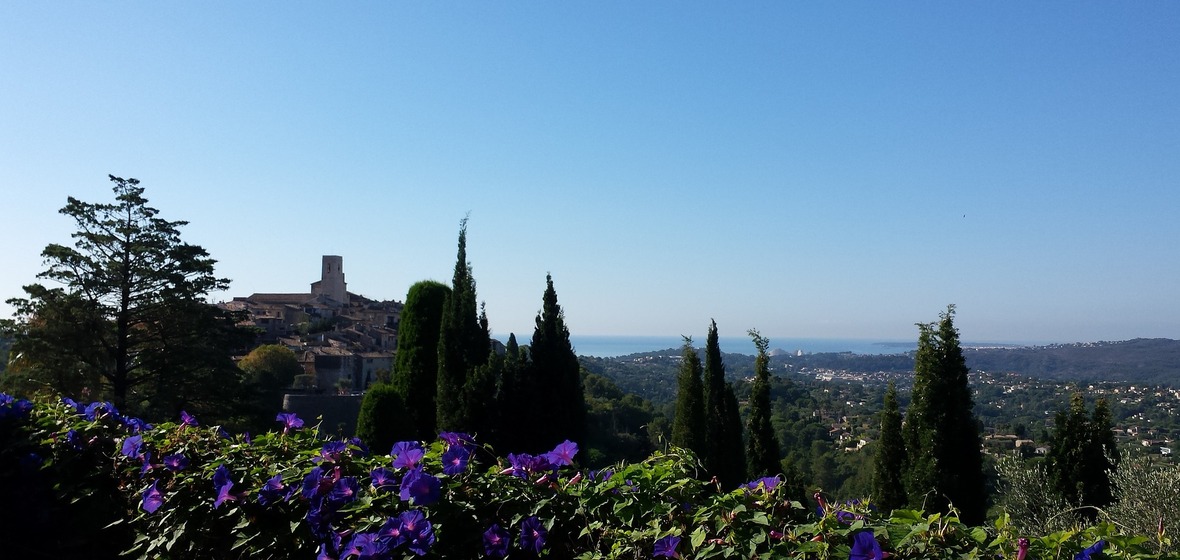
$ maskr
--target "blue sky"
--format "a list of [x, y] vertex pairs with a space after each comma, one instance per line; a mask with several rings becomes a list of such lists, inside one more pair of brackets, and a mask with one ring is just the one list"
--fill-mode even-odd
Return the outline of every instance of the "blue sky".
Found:
[[164, 219], [189, 220], [183, 238], [208, 249], [234, 287], [220, 298], [270, 291], [303, 291], [318, 275], [321, 254], [343, 255], [350, 290], [377, 299], [402, 299], [413, 281], [451, 278], [459, 220], [469, 213], [469, 257], [495, 333], [530, 334], [549, 272], [574, 334], [694, 335], [701, 340], [712, 317], [726, 337], [754, 328], [771, 337], [916, 338], [915, 322], [933, 320], [948, 303], [958, 304], [957, 323], [967, 341], [1058, 342], [1180, 336], [1180, 193], [1180, 4], [1167, 2], [903, 3], [668, 2], [170, 3], [5, 2], [0, 6], [0, 235], [5, 239], [0, 298], [13, 297], [43, 269], [39, 253], [50, 242], [67, 243], [73, 224], [56, 213], [69, 195], [95, 202], [111, 199], [107, 174], [139, 178]]

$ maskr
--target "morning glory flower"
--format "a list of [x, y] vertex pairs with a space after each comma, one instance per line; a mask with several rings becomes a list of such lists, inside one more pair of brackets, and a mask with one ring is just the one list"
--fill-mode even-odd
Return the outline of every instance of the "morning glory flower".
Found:
[[682, 538], [675, 536], [667, 536], [655, 542], [653, 553], [654, 557], [678, 558], [679, 556], [676, 550]]
[[123, 418], [124, 425], [133, 433], [138, 434], [152, 429], [151, 425], [141, 419], [133, 417], [127, 417]]
[[848, 560], [883, 560], [883, 554], [879, 544], [876, 540], [872, 531], [868, 530], [860, 530], [853, 534], [853, 542], [850, 555]]
[[283, 435], [287, 434], [289, 431], [301, 428], [304, 424], [303, 420], [299, 418], [295, 413], [279, 413], [275, 419], [283, 424]]
[[542, 472], [556, 470], [556, 468], [545, 455], [537, 456], [533, 456], [527, 453], [515, 454], [509, 453], [508, 458], [511, 468], [511, 474], [520, 478], [528, 479], [530, 475]]
[[158, 481], [154, 481], [144, 492], [142, 496], [142, 508], [149, 514], [155, 513], [163, 503], [163, 498], [162, 494], [157, 487]]
[[424, 450], [418, 442], [414, 441], [403, 441], [395, 443], [390, 453], [393, 458], [393, 462], [392, 466], [395, 468], [407, 468], [411, 469], [415, 468], [424, 456]]
[[340, 477], [333, 486], [327, 497], [328, 500], [337, 506], [349, 503], [355, 500], [359, 487], [358, 483], [355, 477]]
[[397, 518], [388, 518], [377, 532], [377, 538], [386, 542], [388, 548], [395, 548], [401, 545], [407, 540], [407, 536], [403, 534], [403, 528], [401, 520]]
[[539, 555], [542, 551], [546, 542], [547, 532], [537, 516], [532, 516], [523, 520], [521, 526], [520, 545], [522, 549], [530, 551]]
[[406, 539], [408, 548], [417, 555], [421, 556], [426, 554], [435, 541], [432, 523], [418, 510], [404, 512], [398, 517], [401, 527], [401, 533]]
[[432, 475], [425, 473], [419, 468], [415, 468], [408, 471], [402, 479], [399, 496], [402, 501], [408, 501], [412, 499], [414, 504], [420, 506], [427, 506], [435, 503], [439, 500], [441, 491], [441, 481]]
[[121, 448], [121, 455], [128, 457], [138, 457], [142, 451], [142, 436], [138, 435], [135, 435], [125, 438]]
[[1027, 555], [1030, 543], [1029, 539], [1025, 538], [1020, 538], [1018, 541], [1018, 549], [1017, 560], [1025, 560]]
[[335, 462], [339, 462], [342, 456], [347, 450], [347, 445], [343, 442], [329, 442], [324, 444], [321, 450], [320, 455], [321, 460], [325, 460]]
[[391, 471], [381, 467], [379, 467], [372, 470], [370, 474], [372, 486], [379, 490], [387, 490], [394, 485], [394, 480], [395, 474]]
[[183, 470], [189, 465], [189, 461], [185, 455], [181, 453], [177, 453], [163, 457], [162, 460], [163, 465], [168, 469], [175, 472]]
[[349, 439], [347, 443], [358, 451], [352, 452], [353, 456], [365, 457], [370, 454], [370, 450], [366, 444], [358, 437], [353, 436]]
[[453, 446], [441, 455], [441, 460], [444, 466], [443, 473], [450, 476], [454, 476], [464, 472], [467, 468], [470, 455], [470, 451], [466, 448], [461, 446]]
[[141, 478], [154, 467], [151, 461], [151, 452], [144, 452], [140, 457], [142, 463], [140, 475]]
[[1101, 554], [1106, 544], [1104, 540], [1100, 540], [1082, 551], [1075, 556], [1075, 560], [1095, 560], [1102, 557]]
[[483, 535], [483, 539], [485, 554], [490, 557], [497, 558], [502, 558], [506, 556], [510, 545], [511, 537], [509, 533], [497, 524], [493, 524], [489, 528]]
[[61, 400], [62, 403], [74, 409], [76, 414], [84, 414], [85, 407], [72, 399], [67, 397], [62, 397]]
[[573, 464], [573, 457], [578, 453], [578, 445], [568, 440], [566, 440], [558, 445], [550, 452], [543, 455], [553, 466], [568, 466]]
[[118, 416], [117, 410], [111, 402], [94, 402], [86, 406], [83, 412], [87, 420], [94, 421], [110, 416]]
[[764, 477], [750, 482], [745, 485], [747, 491], [755, 491], [761, 489], [768, 493], [773, 492], [777, 487], [781, 480], [777, 475], [773, 477]]
[[181, 428], [188, 427], [197, 427], [199, 423], [196, 418], [186, 412], [183, 409], [180, 413], [181, 423]]
[[447, 444], [448, 448], [458, 446], [464, 447], [471, 451], [475, 446], [475, 441], [473, 437], [466, 433], [458, 432], [443, 432], [439, 434], [439, 439]]
[[215, 509], [226, 501], [232, 501], [238, 498], [230, 493], [234, 484], [231, 478], [230, 472], [226, 466], [222, 463], [215, 471], [213, 478], [214, 487], [217, 491], [217, 497], [214, 504]]
[[258, 500], [261, 505], [268, 505], [290, 499], [297, 489], [293, 486], [283, 485], [281, 472], [272, 477], [267, 481], [259, 492]]

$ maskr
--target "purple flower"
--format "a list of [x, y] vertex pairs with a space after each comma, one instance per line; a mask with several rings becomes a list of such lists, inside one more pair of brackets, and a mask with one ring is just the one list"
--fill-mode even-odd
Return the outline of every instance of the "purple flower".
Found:
[[368, 456], [370, 453], [369, 447], [358, 437], [353, 436], [348, 441], [348, 445], [356, 449], [356, 451], [351, 453], [352, 455], [362, 457]]
[[281, 472], [270, 478], [259, 492], [258, 502], [265, 506], [285, 500], [289, 500], [296, 490], [294, 486], [287, 486], [283, 484]]
[[144, 451], [140, 457], [142, 464], [140, 474], [141, 478], [154, 467], [151, 461], [151, 453]]
[[355, 477], [342, 477], [336, 481], [326, 498], [336, 506], [349, 503], [355, 500], [359, 487], [358, 483]]
[[750, 482], [746, 485], [747, 491], [755, 491], [761, 488], [767, 493], [773, 492], [777, 487], [781, 480], [777, 475], [773, 477], [765, 477]]
[[1082, 551], [1075, 556], [1075, 560], [1089, 560], [1101, 558], [1101, 554], [1106, 544], [1104, 540], [1100, 540]]
[[394, 478], [395, 474], [391, 471], [381, 467], [379, 467], [372, 470], [370, 474], [372, 486], [379, 490], [387, 490], [394, 485]]
[[84, 443], [82, 439], [76, 430], [70, 429], [65, 436], [66, 442], [70, 444], [75, 450], [80, 450], [84, 448]]
[[231, 478], [230, 472], [226, 466], [222, 463], [215, 471], [213, 478], [214, 487], [218, 493], [214, 503], [214, 509], [219, 508], [224, 502], [236, 500], [237, 496], [233, 495], [231, 492], [234, 483]]
[[411, 469], [415, 468], [422, 459], [424, 455], [424, 450], [418, 442], [412, 441], [402, 441], [394, 444], [390, 453], [393, 458], [393, 462], [392, 466], [395, 468], [407, 468]]
[[186, 412], [183, 409], [180, 413], [181, 423], [182, 428], [185, 427], [197, 427], [199, 423], [196, 418]]
[[118, 411], [111, 402], [93, 402], [84, 409], [83, 413], [88, 420], [92, 421], [96, 421], [109, 416], [118, 417]]
[[868, 530], [862, 530], [854, 533], [850, 556], [848, 560], [883, 560], [883, 553], [872, 531]]
[[163, 465], [169, 470], [176, 472], [185, 469], [189, 464], [189, 460], [181, 452], [163, 457], [162, 460]]
[[502, 558], [506, 556], [510, 545], [511, 537], [509, 533], [497, 524], [493, 524], [489, 528], [483, 535], [483, 541], [486, 555], [495, 558]]
[[556, 470], [556, 468], [545, 455], [539, 456], [533, 456], [526, 453], [514, 454], [509, 453], [508, 458], [511, 468], [511, 474], [520, 478], [528, 479], [531, 475], [543, 472], [552, 471]]
[[408, 549], [420, 556], [425, 555], [435, 541], [432, 523], [418, 510], [410, 510], [399, 515], [401, 534], [405, 537]]
[[121, 448], [121, 455], [128, 457], [138, 457], [142, 452], [142, 436], [138, 435], [135, 435], [125, 438]]
[[297, 417], [296, 413], [279, 413], [275, 419], [283, 424], [283, 434], [287, 434], [289, 431], [301, 428], [304, 424], [303, 420]]
[[559, 444], [550, 452], [543, 455], [550, 463], [556, 467], [563, 466], [568, 466], [573, 464], [573, 457], [578, 453], [578, 447], [576, 443], [567, 440]]
[[325, 476], [322, 468], [317, 466], [312, 469], [304, 478], [302, 482], [302, 496], [306, 499], [310, 500], [323, 495], [334, 485], [335, 480], [329, 477]]
[[157, 487], [158, 481], [154, 481], [144, 492], [142, 496], [142, 506], [145, 511], [150, 514], [155, 513], [163, 503], [163, 498], [162, 494]]
[[61, 402], [66, 405], [74, 409], [76, 414], [84, 414], [85, 407], [72, 399], [67, 397], [62, 397]]
[[324, 444], [320, 453], [320, 459], [335, 462], [339, 462], [342, 456], [347, 450], [347, 445], [343, 442], [329, 442]]
[[1027, 556], [1030, 543], [1029, 539], [1025, 538], [1020, 538], [1018, 541], [1018, 547], [1017, 560], [1025, 560], [1026, 556]]
[[413, 504], [419, 506], [426, 506], [434, 504], [439, 500], [441, 491], [441, 481], [432, 475], [425, 473], [419, 468], [415, 468], [408, 471], [402, 479], [399, 496], [402, 501], [408, 501], [413, 499]]
[[521, 527], [520, 544], [521, 548], [530, 551], [539, 555], [542, 551], [546, 542], [547, 532], [540, 521], [536, 516], [531, 516], [522, 521]]
[[377, 537], [386, 543], [387, 548], [395, 548], [406, 542], [407, 536], [403, 534], [403, 527], [400, 519], [396, 518], [388, 518], [377, 532]]
[[466, 470], [469, 462], [470, 452], [466, 447], [458, 446], [452, 446], [442, 454], [441, 459], [443, 466], [443, 473], [452, 476], [460, 474]]
[[474, 447], [475, 443], [474, 439], [468, 434], [460, 432], [443, 432], [439, 434], [439, 439], [447, 444], [448, 448], [457, 446], [466, 447], [469, 451]]
[[678, 558], [678, 554], [676, 550], [679, 545], [681, 538], [677, 536], [667, 536], [655, 542], [653, 552], [653, 557], [657, 557]]
[[354, 555], [361, 559], [371, 559], [383, 556], [389, 551], [377, 537], [376, 533], [355, 533], [352, 539], [349, 543], [340, 553], [340, 557], [343, 558]]
[[123, 418], [124, 425], [133, 433], [138, 434], [152, 429], [151, 425], [141, 419], [133, 417], [127, 417]]

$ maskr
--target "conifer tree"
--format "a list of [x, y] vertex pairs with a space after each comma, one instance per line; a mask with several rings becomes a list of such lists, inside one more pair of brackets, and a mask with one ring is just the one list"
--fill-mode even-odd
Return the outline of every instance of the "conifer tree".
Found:
[[398, 391], [404, 403], [404, 414], [396, 420], [411, 426], [412, 439], [429, 440], [436, 436], [436, 401], [439, 347], [442, 318], [451, 289], [442, 283], [428, 280], [415, 283], [408, 291], [398, 327], [398, 342], [395, 367], [392, 376], [391, 383]]
[[405, 409], [402, 397], [393, 385], [385, 383], [378, 383], [369, 388], [364, 395], [358, 417], [356, 431], [357, 437], [366, 442], [373, 450], [386, 454], [396, 441], [415, 438], [412, 425], [403, 422]]
[[891, 381], [886, 391], [881, 416], [881, 428], [874, 458], [874, 477], [873, 481], [875, 500], [882, 511], [886, 512], [905, 506], [907, 501], [903, 478], [906, 459], [905, 445], [902, 435], [902, 418], [899, 410], [896, 387]]
[[462, 431], [472, 429], [472, 412], [466, 408], [471, 401], [468, 395], [468, 380], [473, 370], [486, 363], [490, 349], [490, 338], [487, 328], [479, 321], [475, 282], [466, 252], [467, 218], [460, 222], [457, 259], [452, 280], [451, 295], [444, 308], [439, 341], [436, 405], [436, 428], [441, 431]]
[[705, 448], [702, 459], [707, 471], [718, 479], [723, 488], [732, 488], [745, 480], [746, 471], [740, 414], [732, 386], [725, 379], [725, 367], [719, 346], [718, 328], [715, 321], [711, 321], [706, 341], [704, 374], [705, 406]]
[[702, 370], [700, 358], [692, 343], [691, 337], [685, 336], [679, 373], [677, 399], [671, 439], [673, 445], [691, 450], [699, 455], [705, 451], [705, 412], [703, 399]]
[[987, 499], [978, 424], [973, 412], [973, 400], [968, 382], [968, 371], [959, 341], [959, 334], [953, 324], [954, 306], [950, 304], [937, 323], [919, 324], [919, 343], [915, 358], [915, 373], [911, 404], [907, 410], [904, 432], [908, 462], [906, 484], [910, 505], [932, 511], [947, 512], [953, 504], [966, 524], [976, 525], [983, 522], [986, 511]]
[[514, 333], [510, 333], [502, 362], [499, 387], [496, 398], [496, 434], [490, 443], [498, 450], [505, 452], [524, 452], [528, 443], [528, 427], [532, 421], [533, 408], [529, 405], [538, 398], [537, 386], [528, 379], [529, 364], [527, 351], [520, 347]]
[[[1091, 507], [1105, 507], [1112, 502], [1112, 491], [1108, 472], [1113, 469], [1118, 460], [1118, 451], [1111, 432], [1112, 420], [1105, 399], [1099, 400], [1094, 409], [1093, 416], [1089, 416], [1082, 393], [1072, 393], [1068, 410], [1058, 411], [1047, 461], [1047, 473], [1053, 490], [1070, 504], [1084, 508]], [[1091, 509], [1083, 509], [1080, 513], [1091, 521], [1095, 519], [1097, 512]]]
[[768, 341], [752, 328], [749, 333], [758, 351], [755, 362], [755, 375], [751, 391], [749, 415], [747, 426], [748, 439], [746, 449], [748, 474], [752, 478], [777, 474], [781, 469], [778, 443], [771, 422], [771, 414]]
[[547, 275], [542, 309], [535, 321], [535, 328], [529, 350], [529, 383], [535, 384], [539, 393], [534, 402], [528, 404], [538, 411], [538, 424], [520, 428], [530, 430], [535, 436], [530, 451], [540, 451], [568, 439], [576, 442], [584, 435], [586, 410], [584, 393], [579, 362], [570, 341], [570, 332], [564, 321], [564, 314], [558, 302], [551, 275]]

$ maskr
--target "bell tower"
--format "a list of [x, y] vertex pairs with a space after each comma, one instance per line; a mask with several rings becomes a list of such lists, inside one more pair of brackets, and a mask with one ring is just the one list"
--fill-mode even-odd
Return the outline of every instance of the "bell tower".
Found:
[[322, 267], [321, 280], [312, 284], [311, 289], [313, 294], [325, 296], [345, 306], [349, 304], [345, 278], [342, 266], [343, 260], [341, 256], [331, 255], [323, 255], [322, 260]]

